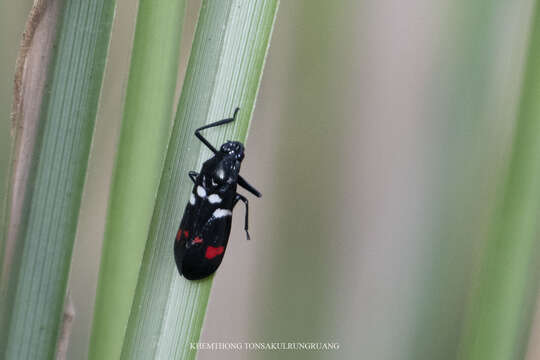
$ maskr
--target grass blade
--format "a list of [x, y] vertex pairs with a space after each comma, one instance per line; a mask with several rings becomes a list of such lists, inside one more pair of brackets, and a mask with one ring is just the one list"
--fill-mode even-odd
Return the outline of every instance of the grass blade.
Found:
[[193, 130], [204, 124], [230, 116], [238, 105], [241, 109], [236, 123], [208, 133], [209, 141], [219, 145], [227, 139], [245, 140], [260, 80], [278, 4], [278, 0], [259, 0], [247, 2], [239, 0], [215, 1], [203, 1], [186, 76], [166, 159], [136, 293], [122, 354], [122, 359], [192, 359], [196, 353], [188, 344], [198, 341], [210, 291], [212, 278], [196, 282], [187, 281], [177, 274], [172, 253], [174, 237], [192, 186], [187, 175], [188, 170], [197, 169], [210, 154], [193, 136]]
[[119, 359], [124, 335], [137, 282], [137, 278], [148, 233], [171, 125], [174, 93], [177, 77], [180, 41], [185, 4], [185, 0], [169, 0], [163, 1], [141, 0], [139, 5], [122, 128], [110, 198], [97, 293], [92, 334], [88, 359]]
[[519, 359], [524, 358], [537, 287], [538, 269], [535, 263], [538, 259], [538, 221], [540, 214], [540, 162], [538, 158], [540, 150], [540, 9], [536, 1], [529, 41], [529, 48], [518, 118], [509, 170], [501, 203], [495, 218], [476, 279], [461, 346], [459, 359]]
[[[37, 0], [29, 25], [40, 27], [48, 16], [54, 17], [53, 32], [43, 47], [43, 38], [35, 35], [31, 46], [37, 46], [52, 59], [49, 65], [25, 63], [23, 76], [38, 81], [43, 78], [41, 98], [36, 98], [34, 92], [24, 93], [21, 101], [33, 111], [16, 114], [18, 136], [30, 127], [34, 131], [32, 147], [17, 146], [10, 195], [10, 209], [6, 248], [3, 261], [1, 289], [2, 293], [2, 336], [0, 352], [6, 359], [25, 359], [50, 358], [54, 356], [62, 311], [80, 203], [108, 47], [115, 2], [103, 0], [78, 1], [74, 0], [44, 1]], [[29, 123], [26, 116], [33, 116], [34, 122]], [[18, 177], [23, 171], [24, 177]]]

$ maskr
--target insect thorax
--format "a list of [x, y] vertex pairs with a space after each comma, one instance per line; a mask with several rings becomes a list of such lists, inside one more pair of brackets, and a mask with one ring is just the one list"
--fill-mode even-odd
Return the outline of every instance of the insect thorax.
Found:
[[236, 159], [235, 156], [218, 152], [214, 157], [206, 161], [203, 165], [201, 173], [203, 183], [206, 188], [212, 189], [216, 189], [216, 191], [221, 192], [234, 189], [235, 191], [241, 164], [241, 160]]

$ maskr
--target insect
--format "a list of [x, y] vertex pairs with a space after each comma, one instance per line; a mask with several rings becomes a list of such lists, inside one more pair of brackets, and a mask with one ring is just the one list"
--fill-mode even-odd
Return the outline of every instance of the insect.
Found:
[[239, 174], [241, 164], [244, 157], [244, 147], [242, 143], [234, 141], [226, 141], [218, 151], [200, 132], [203, 130], [222, 125], [235, 121], [239, 108], [235, 108], [233, 117], [221, 120], [198, 128], [195, 132], [195, 136], [213, 152], [214, 156], [203, 163], [200, 173], [191, 170], [188, 175], [194, 184], [192, 192], [184, 213], [174, 244], [174, 253], [176, 263], [179, 273], [189, 280], [196, 280], [204, 278], [214, 273], [221, 263], [226, 249], [231, 228], [232, 211], [239, 200], [245, 204], [245, 232], [249, 241], [248, 222], [249, 210], [248, 199], [236, 191], [238, 185], [259, 198], [262, 194], [242, 178]]

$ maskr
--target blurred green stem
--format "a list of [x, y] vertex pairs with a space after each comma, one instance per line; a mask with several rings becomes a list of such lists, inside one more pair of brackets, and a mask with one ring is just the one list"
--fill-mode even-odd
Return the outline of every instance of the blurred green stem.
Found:
[[255, 101], [277, 9], [278, 0], [227, 0], [215, 1], [205, 0], [202, 5], [185, 80], [167, 155], [135, 297], [122, 354], [122, 359], [193, 359], [197, 353], [189, 345], [199, 339], [211, 285], [212, 278], [199, 281], [188, 281], [178, 275], [172, 254], [174, 238], [192, 186], [187, 174], [189, 170], [197, 169], [210, 154], [193, 135], [194, 130], [201, 125], [231, 116], [236, 106], [241, 108], [236, 122], [207, 132], [208, 139], [217, 146], [228, 139], [245, 140]]
[[474, 283], [474, 288], [460, 348], [460, 359], [481, 360], [497, 360], [520, 359], [524, 357], [537, 288], [538, 269], [535, 264], [538, 259], [538, 221], [540, 214], [540, 7], [536, 4], [532, 20], [527, 60], [510, 166], [500, 206], [495, 217], [478, 273]]
[[180, 41], [185, 7], [185, 0], [165, 0], [161, 1], [141, 0], [139, 4], [133, 49], [120, 139], [111, 190], [101, 262], [89, 355], [89, 359], [119, 359], [137, 281], [138, 274], [148, 233], [172, 121], [173, 103], [178, 69]]

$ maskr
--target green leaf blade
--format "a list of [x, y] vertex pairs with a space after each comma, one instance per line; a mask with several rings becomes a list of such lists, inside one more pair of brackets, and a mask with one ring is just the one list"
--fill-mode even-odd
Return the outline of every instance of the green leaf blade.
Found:
[[536, 2], [532, 18], [529, 46], [520, 103], [509, 168], [501, 200], [493, 221], [480, 265], [473, 284], [473, 290], [461, 339], [459, 359], [489, 360], [522, 359], [525, 355], [528, 334], [534, 310], [534, 301], [537, 294], [538, 282], [538, 221], [540, 214], [540, 98], [540, 5]]
[[231, 116], [237, 106], [241, 108], [236, 122], [205, 134], [212, 143], [218, 145], [227, 140], [245, 140], [260, 80], [278, 4], [276, 0], [245, 1], [203, 1], [192, 50], [163, 173], [134, 303], [122, 354], [123, 359], [149, 359], [194, 358], [197, 352], [190, 348], [190, 343], [198, 341], [211, 287], [212, 278], [194, 282], [185, 280], [177, 274], [172, 253], [174, 237], [192, 186], [187, 174], [189, 170], [197, 169], [211, 155], [193, 135], [195, 129], [204, 124]]
[[[38, 78], [46, 75], [45, 89], [39, 111], [35, 146], [31, 152], [17, 155], [18, 163], [29, 167], [28, 181], [23, 185], [24, 201], [20, 215], [10, 217], [10, 221], [19, 221], [14, 251], [5, 255], [11, 257], [2, 270], [2, 333], [6, 334], [0, 350], [6, 359], [20, 359], [53, 358], [55, 353], [80, 205], [87, 164], [114, 12], [114, 1], [96, 0], [84, 2], [68, 0], [55, 3], [62, 9], [58, 12], [59, 23], [54, 42], [48, 45], [52, 47], [52, 60], [49, 68], [34, 68], [27, 76]], [[45, 12], [51, 3], [47, 3], [41, 10]], [[29, 96], [24, 100], [30, 102], [36, 101]], [[28, 124], [22, 122], [21, 127]]]
[[154, 205], [171, 124], [174, 95], [178, 68], [180, 42], [185, 6], [185, 0], [170, 0], [158, 2], [147, 0], [142, 0], [139, 5], [121, 134], [111, 192], [102, 254], [90, 348], [89, 359], [109, 359], [119, 358], [135, 290], [137, 279]]

